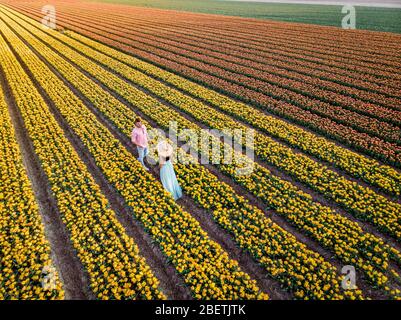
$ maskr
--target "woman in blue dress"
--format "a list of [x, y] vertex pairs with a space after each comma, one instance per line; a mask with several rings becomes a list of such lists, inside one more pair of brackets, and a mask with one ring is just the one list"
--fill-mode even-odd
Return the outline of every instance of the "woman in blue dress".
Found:
[[173, 167], [172, 160], [173, 148], [167, 141], [163, 141], [158, 144], [157, 148], [159, 157], [160, 177], [162, 183], [165, 189], [172, 195], [175, 200], [177, 200], [182, 197], [182, 190], [177, 180], [175, 172]]

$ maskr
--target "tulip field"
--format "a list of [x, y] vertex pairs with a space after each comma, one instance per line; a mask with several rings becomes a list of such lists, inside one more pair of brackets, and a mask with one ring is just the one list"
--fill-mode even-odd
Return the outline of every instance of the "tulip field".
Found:
[[[57, 15], [57, 29], [45, 28], [41, 23], [46, 0], [20, 1], [0, 0], [0, 300], [17, 299], [253, 299], [267, 300], [286, 299], [401, 299], [401, 35], [389, 33], [184, 12], [82, 1], [53, 1]], [[236, 150], [209, 130], [208, 143], [232, 154], [234, 161], [226, 164], [222, 156], [193, 144], [194, 153], [210, 161], [206, 165], [186, 151], [181, 142], [174, 146], [180, 160], [173, 165], [185, 196], [176, 202], [162, 187], [156, 165], [147, 172], [139, 162], [130, 135], [137, 116], [147, 128], [167, 133], [173, 122], [182, 143], [189, 129], [200, 136], [205, 129], [254, 131], [253, 157]], [[344, 266], [355, 270], [356, 284], [345, 281]], [[235, 143], [247, 144], [244, 135], [234, 135]], [[247, 174], [237, 175], [237, 167], [252, 168]]]

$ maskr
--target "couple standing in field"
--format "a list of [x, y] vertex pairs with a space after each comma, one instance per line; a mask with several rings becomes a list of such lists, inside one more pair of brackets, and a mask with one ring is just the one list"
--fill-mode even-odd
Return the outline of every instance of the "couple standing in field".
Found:
[[[165, 140], [158, 143], [157, 148], [159, 159], [160, 179], [165, 189], [172, 195], [175, 200], [177, 200], [182, 197], [182, 191], [176, 177], [172, 162], [173, 147]], [[135, 119], [135, 126], [132, 132], [131, 137], [131, 141], [136, 145], [138, 152], [138, 159], [146, 170], [149, 171], [149, 168], [145, 165], [144, 161], [147, 156], [149, 152], [148, 147], [148, 136], [146, 128], [142, 123], [140, 118]]]

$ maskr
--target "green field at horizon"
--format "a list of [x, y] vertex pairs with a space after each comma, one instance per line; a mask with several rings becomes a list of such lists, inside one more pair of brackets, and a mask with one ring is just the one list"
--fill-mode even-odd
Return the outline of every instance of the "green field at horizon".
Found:
[[[342, 6], [336, 5], [295, 4], [273, 3], [214, 0], [94, 0], [94, 2], [99, 2], [123, 4], [144, 7], [167, 9], [202, 13], [217, 14], [264, 19], [269, 19], [282, 21], [334, 26], [340, 27], [344, 14], [341, 13]], [[369, 30], [401, 33], [401, 9], [391, 8], [356, 7], [356, 28]]]

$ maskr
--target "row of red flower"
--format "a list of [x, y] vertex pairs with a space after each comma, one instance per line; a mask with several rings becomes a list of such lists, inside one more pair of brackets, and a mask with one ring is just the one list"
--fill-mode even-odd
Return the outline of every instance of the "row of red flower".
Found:
[[[388, 79], [377, 77], [376, 74], [369, 74], [357, 72], [342, 69], [336, 66], [327, 67], [324, 60], [319, 63], [307, 62], [308, 55], [296, 55], [286, 52], [282, 45], [276, 49], [265, 45], [263, 49], [253, 49], [246, 44], [239, 43], [234, 39], [217, 37], [202, 30], [189, 30], [174, 26], [164, 27], [154, 23], [149, 23], [135, 22], [131, 21], [123, 24], [127, 28], [133, 28], [134, 31], [139, 29], [156, 30], [158, 36], [164, 35], [169, 36], [180, 37], [180, 43], [186, 42], [183, 39], [191, 41], [196, 40], [195, 46], [200, 46], [209, 45], [209, 49], [213, 51], [225, 53], [227, 52], [240, 58], [245, 58], [251, 61], [261, 63], [262, 65], [273, 66], [300, 73], [299, 68], [293, 68], [300, 65], [303, 74], [316, 76], [316, 71], [327, 71], [328, 75], [323, 72], [323, 78], [329, 76], [335, 79], [327, 78], [338, 85], [340, 82], [343, 87], [337, 87], [346, 92], [350, 88], [362, 88], [361, 94], [358, 90], [353, 92], [357, 98], [361, 96], [369, 101], [375, 102], [372, 99], [382, 100], [390, 95], [401, 96], [398, 86], [401, 82], [396, 80], [389, 82]], [[371, 91], [382, 92], [382, 95], [373, 95], [364, 96]], [[345, 76], [344, 73], [350, 74], [353, 78]], [[373, 78], [369, 82], [369, 77]], [[355, 77], [355, 83], [352, 82]], [[325, 86], [329, 86], [328, 82]]]
[[[340, 61], [346, 61], [350, 60], [357, 63], [361, 61], [361, 66], [365, 65], [373, 70], [377, 70], [377, 63], [385, 68], [392, 70], [395, 66], [395, 71], [401, 66], [401, 62], [393, 57], [398, 57], [398, 51], [400, 46], [395, 45], [394, 50], [382, 48], [383, 38], [378, 42], [372, 43], [371, 36], [368, 32], [359, 37], [344, 41], [342, 46], [338, 45], [340, 38], [339, 30], [337, 29], [330, 38], [325, 31], [324, 37], [315, 37], [320, 28], [315, 26], [304, 31], [292, 31], [288, 24], [279, 23], [274, 26], [270, 25], [266, 28], [264, 21], [261, 28], [254, 20], [249, 24], [245, 24], [243, 20], [233, 19], [228, 19], [228, 23], [223, 23], [220, 18], [214, 16], [211, 20], [206, 17], [197, 17], [191, 20], [191, 15], [184, 15], [183, 18], [174, 19], [165, 12], [152, 12], [146, 15], [146, 11], [135, 15], [128, 15], [124, 7], [124, 11], [113, 8], [113, 10], [103, 7], [96, 7], [80, 4], [79, 8], [74, 8], [81, 15], [85, 12], [95, 13], [102, 11], [109, 15], [119, 13], [130, 20], [134, 17], [138, 17], [142, 21], [153, 21], [157, 23], [166, 22], [176, 26], [179, 24], [185, 28], [196, 29], [203, 28], [214, 34], [220, 34], [225, 38], [230, 35], [244, 43], [249, 42], [257, 43], [265, 48], [267, 42], [272, 42], [276, 43], [281, 42], [285, 45], [308, 50], [309, 49], [312, 54], [321, 55], [325, 58], [329, 55]], [[400, 39], [392, 39], [389, 43], [400, 44]], [[74, 7], [69, 6], [65, 7], [60, 8], [67, 8], [69, 12], [73, 11]], [[348, 34], [341, 33], [341, 38], [346, 38]], [[113, 19], [121, 21], [120, 16], [118, 19]], [[174, 14], [174, 18], [178, 17]]]
[[[296, 105], [302, 108], [322, 116], [351, 127], [362, 132], [372, 134], [389, 142], [398, 142], [400, 139], [400, 128], [353, 112], [335, 105], [331, 105], [321, 100], [340, 102], [343, 106], [354, 105], [351, 109], [358, 109], [360, 113], [373, 114], [374, 117], [383, 118], [387, 121], [392, 122], [397, 124], [401, 123], [401, 113], [397, 111], [391, 110], [370, 104], [361, 102], [349, 97], [345, 97], [334, 93], [322, 90], [312, 85], [305, 84], [300, 81], [293, 81], [286, 78], [281, 78], [263, 71], [251, 70], [242, 66], [199, 54], [192, 51], [176, 49], [175, 47], [160, 44], [160, 38], [154, 37], [146, 40], [143, 34], [138, 37], [130, 37], [138, 47], [142, 47], [146, 50], [162, 55], [164, 51], [158, 49], [154, 49], [153, 45], [157, 43], [159, 47], [169, 50], [176, 52], [179, 56], [184, 55], [201, 61], [186, 60], [187, 65], [201, 70], [205, 72], [234, 82], [239, 85], [244, 85], [249, 88]], [[110, 29], [110, 24], [104, 27], [99, 26], [100, 30], [107, 31]], [[219, 67], [212, 67], [208, 64], [201, 63], [202, 60], [215, 65]], [[114, 34], [124, 35], [125, 34], [113, 29]], [[262, 78], [270, 83], [254, 79], [257, 77]], [[135, 45], [132, 41], [127, 39], [123, 41]], [[247, 72], [252, 78], [240, 74]], [[291, 90], [284, 88], [286, 86], [296, 88]], [[139, 43], [142, 41], [150, 44], [150, 46]], [[303, 96], [295, 91], [304, 92]], [[232, 70], [237, 71], [237, 73], [229, 72]], [[320, 100], [314, 99], [317, 96]], [[221, 55], [221, 57], [226, 57], [226, 55]], [[258, 73], [262, 73], [261, 77]]]
[[[187, 61], [181, 56], [175, 56], [171, 54], [166, 59], [135, 47], [123, 45], [116, 36], [112, 39], [92, 33], [90, 29], [80, 25], [78, 31], [89, 35], [104, 42], [117, 46], [138, 56], [167, 68], [210, 86], [214, 88], [262, 107], [269, 111], [311, 128], [329, 137], [334, 138], [375, 157], [393, 164], [400, 165], [401, 161], [401, 148], [397, 145], [373, 138], [366, 134], [358, 132], [346, 126], [334, 122], [311, 113], [296, 106], [286, 103], [278, 102], [270, 97], [261, 93], [250, 90], [242, 86], [230, 83], [219, 78], [200, 72], [193, 68], [189, 68], [183, 64]], [[73, 23], [62, 21], [59, 16], [59, 23], [77, 31], [78, 27]], [[181, 61], [177, 64], [175, 61]]]
[[[226, 53], [239, 50], [239, 57], [244, 57], [247, 53], [250, 60], [258, 61], [264, 64], [273, 59], [283, 59], [294, 67], [294, 58], [298, 60], [295, 65], [303, 64], [308, 57], [308, 53], [303, 52], [295, 58], [293, 55], [287, 56], [289, 52], [283, 51], [288, 49], [285, 44], [279, 45], [264, 44], [263, 47], [258, 47], [252, 50], [252, 43], [247, 43], [247, 38], [239, 43], [237, 37], [231, 40], [226, 34], [219, 36], [208, 30], [205, 32], [202, 28], [192, 29], [190, 25], [183, 28], [176, 24], [172, 24], [166, 28], [170, 34], [177, 36], [179, 33], [179, 43], [182, 43], [186, 35], [192, 42], [196, 35], [196, 44], [199, 45], [205, 41], [210, 44], [213, 51], [216, 51], [218, 47], [221, 47], [220, 52]], [[388, 79], [378, 78], [377, 67], [373, 70], [369, 68], [369, 74], [364, 74], [360, 68], [351, 76], [360, 78], [356, 87], [361, 87], [366, 91], [353, 91], [353, 96], [366, 98], [368, 101], [380, 103], [389, 103], [389, 94], [397, 96], [401, 95], [398, 86], [401, 82], [388, 81]], [[134, 30], [142, 29], [146, 26], [157, 26], [157, 32], [156, 36], [160, 36], [162, 32], [160, 29], [160, 20], [156, 23], [140, 21], [139, 24], [130, 17], [126, 21], [119, 16], [118, 21], [117, 30], [121, 30], [126, 27], [130, 27]], [[85, 17], [85, 21], [91, 20], [93, 25], [97, 25], [98, 21], [107, 22], [112, 24], [115, 19], [108, 11], [106, 16], [95, 11], [88, 14], [79, 11], [79, 17]], [[339, 68], [337, 75], [341, 78], [333, 81], [342, 83], [349, 87], [350, 80], [346, 78], [342, 78], [344, 74], [349, 72], [350, 66], [355, 66], [356, 64], [347, 64], [346, 69]], [[321, 67], [325, 68], [325, 60], [321, 59], [318, 64], [312, 64], [307, 73], [313, 72]], [[72, 22], [77, 16], [74, 12], [74, 8], [68, 8], [68, 12], [62, 14]], [[378, 83], [370, 84], [366, 82], [368, 75], [373, 76], [373, 81]], [[334, 66], [325, 71], [332, 72], [339, 66]], [[393, 106], [399, 108], [400, 101], [394, 101]], [[384, 93], [378, 96], [370, 91], [375, 91]], [[259, 56], [263, 60], [257, 60]], [[298, 72], [297, 68], [294, 72]], [[386, 88], [383, 92], [383, 87]]]
[[[249, 69], [254, 63], [246, 63], [243, 59], [231, 58], [226, 54], [216, 54], [210, 50], [194, 49], [195, 43], [191, 45], [177, 45], [178, 41], [164, 41], [157, 37], [138, 33], [138, 36], [125, 37], [121, 40], [125, 43], [130, 44], [135, 41], [136, 46], [161, 55], [166, 51], [174, 53], [193, 59], [196, 67], [203, 66], [202, 70], [241, 84], [245, 84], [254, 89], [272, 95], [278, 98], [297, 103], [303, 101], [301, 106], [335, 119], [339, 117], [339, 121], [350, 121], [350, 125], [358, 126], [358, 120], [365, 130], [371, 130], [371, 120], [360, 116], [364, 114], [381, 120], [397, 124], [401, 124], [401, 112], [369, 103], [319, 88], [316, 83], [317, 78], [302, 76], [296, 81], [285, 76], [286, 72], [281, 71], [281, 75], [277, 76], [272, 73], [259, 69]], [[390, 132], [398, 134], [399, 128], [389, 126]], [[401, 100], [394, 99], [394, 106], [401, 106]], [[385, 123], [379, 122], [380, 132], [386, 127]], [[123, 36], [124, 33], [113, 30], [113, 34]], [[349, 119], [343, 118], [344, 112]], [[106, 28], [110, 30], [110, 24]], [[232, 61], [223, 61], [225, 59]], [[354, 109], [357, 113], [352, 112]]]
[[[353, 73], [353, 77], [358, 76], [363, 78], [360, 80], [355, 80], [359, 83], [352, 84], [354, 79], [343, 74], [350, 71], [339, 68], [339, 72], [334, 74], [335, 79], [330, 79], [324, 83], [323, 87], [333, 90], [342, 90], [338, 93], [344, 93], [353, 97], [369, 102], [390, 105], [391, 108], [398, 109], [400, 104], [399, 100], [389, 96], [389, 94], [398, 95], [401, 82], [397, 84], [395, 80], [373, 77], [377, 83], [371, 83], [365, 80], [373, 75], [360, 73], [360, 68], [358, 68], [358, 73]], [[303, 63], [312, 64], [304, 61], [307, 55], [298, 55], [298, 57], [285, 56], [285, 52], [277, 50], [273, 56], [276, 59], [282, 60], [281, 56], [283, 56], [287, 65], [283, 67], [285, 68], [284, 75], [288, 77], [288, 64], [291, 70], [297, 73]], [[312, 78], [316, 81], [320, 80], [320, 86], [327, 77], [325, 71], [333, 73], [335, 68], [331, 67], [327, 70], [320, 70], [320, 66], [324, 69], [329, 68], [324, 65], [325, 61], [321, 60], [319, 64], [314, 63], [305, 74], [304, 69], [300, 73], [308, 75], [312, 72], [318, 73], [314, 75], [321, 79]], [[254, 51], [252, 55], [256, 60], [260, 50]], [[80, 12], [79, 16], [85, 16], [85, 21], [94, 17], [86, 17], [84, 13]], [[234, 42], [235, 48], [242, 46], [238, 42]], [[110, 21], [110, 17], [102, 17], [101, 21], [107, 20]], [[301, 82], [305, 81], [305, 77], [301, 75]], [[75, 16], [67, 18], [74, 21]], [[271, 57], [264, 57], [264, 60], [268, 59], [271, 60]], [[347, 92], [347, 87], [349, 88], [351, 92]], [[117, 27], [121, 30], [121, 24]], [[96, 21], [90, 26], [97, 24]], [[73, 11], [72, 7], [67, 9]], [[222, 41], [227, 41], [227, 37]], [[335, 81], [334, 85], [330, 83]], [[376, 92], [378, 89], [381, 93]], [[122, 23], [120, 19], [118, 23]], [[269, 48], [270, 52], [273, 49]], [[197, 31], [190, 31], [194, 33]], [[392, 86], [389, 88], [385, 87]]]

